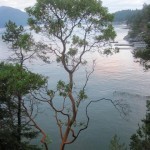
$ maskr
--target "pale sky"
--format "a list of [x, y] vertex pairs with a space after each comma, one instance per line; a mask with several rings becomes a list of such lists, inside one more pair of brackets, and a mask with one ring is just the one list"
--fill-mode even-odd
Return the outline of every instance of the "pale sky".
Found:
[[[119, 10], [132, 9], [141, 9], [144, 3], [150, 4], [150, 0], [102, 0], [103, 4], [103, 6], [108, 7], [108, 8], [110, 12], [114, 12]], [[29, 6], [33, 6], [35, 4], [36, 0], [0, 0], [0, 6], [8, 6], [16, 8], [23, 10], [25, 10], [23, 9]]]

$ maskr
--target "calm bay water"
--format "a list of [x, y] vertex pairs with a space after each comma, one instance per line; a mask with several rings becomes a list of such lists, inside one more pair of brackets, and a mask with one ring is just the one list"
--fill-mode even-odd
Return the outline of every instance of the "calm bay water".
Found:
[[[118, 112], [112, 105], [111, 103], [104, 101], [92, 104], [88, 109], [90, 118], [90, 121], [88, 129], [82, 132], [78, 139], [72, 145], [66, 146], [66, 150], [104, 150], [108, 150], [110, 141], [113, 135], [117, 134], [124, 143], [129, 144], [130, 137], [136, 130], [140, 121], [144, 116], [146, 111], [145, 104], [146, 100], [146, 96], [150, 96], [150, 72], [144, 72], [142, 66], [135, 62], [131, 52], [132, 52], [133, 48], [129, 46], [129, 49], [124, 49], [120, 50], [120, 53], [111, 56], [105, 57], [97, 53], [88, 55], [87, 57], [88, 61], [96, 58], [96, 64], [95, 71], [92, 75], [90, 79], [87, 87], [87, 91], [89, 99], [82, 104], [80, 113], [78, 119], [81, 120], [86, 120], [85, 113], [84, 109], [89, 100], [95, 100], [103, 97], [107, 98], [116, 99], [122, 99], [130, 105], [131, 112], [129, 114], [124, 120]], [[59, 134], [54, 117], [54, 115], [49, 106], [44, 103], [40, 108], [42, 112], [37, 118], [37, 121], [43, 128], [47, 133], [52, 141], [50, 145], [50, 149], [54, 150], [58, 150], [60, 142]], [[42, 62], [37, 60], [26, 64], [30, 70], [40, 73], [49, 77], [49, 87], [53, 89], [56, 85], [57, 81], [61, 79], [66, 81], [66, 74], [61, 67], [54, 63], [50, 64], [45, 64]], [[115, 29], [117, 33], [116, 41], [118, 41], [121, 43], [128, 43], [122, 39], [127, 33], [128, 30], [123, 28], [123, 26], [116, 26]], [[76, 83], [76, 87], [82, 86], [84, 80], [85, 74], [84, 68], [80, 68], [76, 74], [75, 79]], [[7, 48], [6, 44], [0, 40], [0, 61], [8, 57], [10, 53]], [[39, 143], [39, 140], [35, 141]]]

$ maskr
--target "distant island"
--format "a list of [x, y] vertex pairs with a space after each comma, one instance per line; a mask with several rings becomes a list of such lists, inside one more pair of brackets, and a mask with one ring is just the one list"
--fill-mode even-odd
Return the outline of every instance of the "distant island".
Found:
[[8, 22], [10, 20], [14, 22], [18, 25], [23, 25], [23, 26], [27, 25], [27, 20], [28, 16], [26, 12], [21, 11], [21, 10], [9, 7], [3, 6], [1, 7], [0, 8], [0, 28], [4, 28], [7, 21]]

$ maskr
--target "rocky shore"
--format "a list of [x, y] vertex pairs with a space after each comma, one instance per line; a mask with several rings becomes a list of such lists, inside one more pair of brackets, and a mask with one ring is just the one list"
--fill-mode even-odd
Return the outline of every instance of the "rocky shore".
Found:
[[124, 40], [128, 41], [129, 43], [134, 45], [135, 49], [144, 48], [146, 47], [146, 44], [143, 39], [143, 33], [139, 33], [136, 37], [132, 38], [129, 36], [129, 34], [124, 37]]

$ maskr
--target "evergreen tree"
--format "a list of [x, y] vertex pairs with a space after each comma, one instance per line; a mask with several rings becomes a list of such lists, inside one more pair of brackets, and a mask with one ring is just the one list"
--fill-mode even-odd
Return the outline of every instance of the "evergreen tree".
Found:
[[138, 11], [133, 17], [129, 18], [129, 19], [128, 23], [131, 29], [129, 32], [129, 36], [132, 38], [133, 38], [140, 34], [147, 34], [147, 30], [148, 32], [149, 30], [148, 26], [147, 26], [150, 21], [150, 5], [144, 4], [143, 7], [143, 9]]
[[37, 51], [37, 48], [34, 42], [32, 35], [29, 33], [27, 33], [23, 26], [17, 26], [14, 22], [10, 21], [9, 20], [6, 24], [6, 30], [2, 36], [3, 41], [7, 43], [8, 47], [11, 51], [10, 54], [11, 54], [8, 59], [9, 61], [14, 62], [20, 64], [23, 68], [26, 60], [29, 60], [33, 58]]
[[[8, 64], [1, 63], [0, 66], [0, 127], [1, 125], [0, 132], [0, 149], [5, 150], [19, 150], [40, 149], [33, 145], [30, 144], [30, 140], [36, 137], [38, 132], [34, 130], [30, 123], [27, 123], [30, 121], [28, 117], [27, 116], [26, 112], [22, 105], [23, 104], [25, 104], [25, 101], [29, 100], [29, 102], [32, 98], [32, 102], [34, 99], [30, 95], [31, 99], [27, 99], [32, 92], [32, 91], [37, 90], [42, 87], [45, 83], [46, 79], [41, 76], [22, 69], [20, 65], [16, 65]], [[20, 105], [18, 102], [19, 96], [20, 95], [22, 95], [21, 100], [21, 105], [22, 106], [17, 106]], [[21, 115], [22, 116], [18, 116], [18, 108], [20, 109]], [[18, 124], [19, 119], [20, 120], [19, 124], [18, 126]]]
[[139, 59], [141, 60], [139, 60], [142, 65], [143, 65], [146, 70], [150, 68], [150, 23], [148, 23], [147, 26], [147, 31], [143, 33], [143, 39], [147, 45], [146, 46], [145, 48], [137, 50], [138, 51], [134, 51], [134, 53], [133, 53], [135, 58]]
[[150, 5], [144, 4], [143, 7], [143, 9], [138, 11], [133, 17], [129, 18], [128, 23], [131, 28], [131, 29], [128, 34], [130, 38], [134, 38], [139, 37], [140, 42], [141, 41], [144, 41], [146, 43], [146, 47], [144, 48], [140, 48], [136, 49], [133, 53], [135, 58], [138, 59], [138, 63], [139, 62], [143, 65], [145, 69], [149, 69], [150, 67]]
[[125, 144], [121, 144], [120, 141], [120, 140], [117, 136], [116, 134], [112, 139], [110, 143], [109, 149], [112, 150], [127, 150], [127, 147], [126, 149]]
[[131, 136], [130, 149], [133, 150], [149, 150], [150, 148], [150, 102], [148, 99], [147, 103], [146, 108], [147, 106], [146, 118], [142, 120], [142, 125], [140, 125], [136, 133]]

